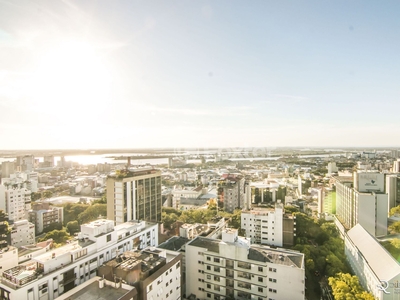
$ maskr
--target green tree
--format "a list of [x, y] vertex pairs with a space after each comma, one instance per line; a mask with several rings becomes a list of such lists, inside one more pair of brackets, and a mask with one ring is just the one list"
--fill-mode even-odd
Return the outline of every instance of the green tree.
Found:
[[357, 276], [353, 276], [347, 273], [339, 273], [333, 277], [329, 277], [328, 282], [332, 289], [335, 300], [348, 300], [350, 299], [373, 300], [375, 299], [372, 294], [368, 293], [364, 291], [360, 284]]
[[36, 201], [41, 199], [42, 195], [40, 192], [32, 192], [31, 195], [31, 199], [32, 201]]
[[400, 213], [400, 205], [397, 206], [390, 209], [390, 216], [397, 215], [399, 215]]
[[79, 224], [83, 224], [88, 223], [97, 219], [100, 215], [104, 218], [106, 218], [107, 214], [107, 205], [105, 204], [93, 204], [95, 205], [90, 205], [87, 209], [79, 214], [77, 219], [78, 219]]
[[400, 240], [399, 238], [395, 238], [391, 240], [390, 243], [393, 247], [399, 250], [400, 248]]
[[68, 203], [62, 205], [64, 213], [64, 225], [68, 224], [68, 222], [77, 220], [78, 215], [88, 209], [89, 205], [85, 204], [73, 203]]
[[39, 239], [40, 242], [45, 241], [46, 241], [49, 239], [53, 239], [54, 242], [58, 244], [65, 244], [68, 239], [69, 241], [70, 236], [65, 229], [61, 230], [54, 230], [47, 233], [46, 234], [43, 238]]
[[61, 223], [51, 223], [49, 226], [43, 229], [43, 233], [45, 233], [55, 230], [62, 230], [62, 226], [63, 227]]
[[389, 230], [392, 232], [396, 233], [400, 233], [400, 221], [398, 221], [389, 226]]
[[51, 198], [53, 196], [53, 192], [52, 192], [48, 190], [47, 190], [42, 193], [42, 197], [46, 199], [49, 198]]
[[73, 235], [75, 233], [80, 231], [80, 226], [78, 222], [79, 221], [72, 221], [68, 222], [66, 226], [68, 231], [71, 234], [69, 235]]
[[179, 217], [174, 213], [168, 214], [166, 212], [162, 212], [162, 221], [166, 229], [172, 229], [171, 226], [173, 224], [177, 221]]

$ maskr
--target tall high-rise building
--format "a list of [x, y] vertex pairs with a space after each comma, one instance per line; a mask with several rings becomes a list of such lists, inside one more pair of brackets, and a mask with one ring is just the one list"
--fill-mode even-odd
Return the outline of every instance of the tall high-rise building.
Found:
[[15, 171], [15, 164], [14, 162], [4, 161], [6, 162], [2, 162], [1, 169], [2, 173], [1, 174], [1, 178], [9, 178], [11, 174], [13, 174]]
[[0, 192], [3, 191], [5, 192], [5, 199], [1, 194], [0, 199], [3, 198], [5, 202], [0, 202], [0, 209], [5, 210], [9, 217], [9, 220], [15, 222], [15, 221], [24, 220], [28, 219], [28, 212], [31, 208], [31, 191], [26, 188], [22, 188], [18, 184], [14, 185], [8, 185], [4, 188], [0, 186]]
[[336, 176], [336, 213], [339, 219], [346, 228], [350, 229], [359, 223], [373, 236], [382, 236], [387, 234], [388, 195], [384, 191], [384, 174], [367, 172], [355, 173], [353, 178], [349, 176], [347, 177]]
[[114, 221], [116, 225], [132, 220], [143, 220], [157, 222], [161, 221], [162, 198], [161, 191], [161, 171], [147, 168], [148, 169], [139, 169], [119, 172], [108, 176], [106, 185], [107, 189], [107, 218]]
[[236, 208], [241, 208], [245, 205], [244, 191], [245, 185], [245, 181], [244, 177], [232, 174], [228, 174], [219, 182], [218, 187], [218, 194], [219, 202], [223, 204], [225, 211], [232, 213]]

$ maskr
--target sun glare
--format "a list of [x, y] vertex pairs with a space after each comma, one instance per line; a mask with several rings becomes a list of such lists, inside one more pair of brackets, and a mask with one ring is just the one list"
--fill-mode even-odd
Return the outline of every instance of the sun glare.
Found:
[[87, 43], [74, 41], [66, 41], [45, 52], [40, 58], [32, 81], [33, 95], [35, 99], [35, 107], [43, 112], [56, 112], [64, 116], [84, 114], [102, 114], [105, 110], [105, 103], [109, 100], [111, 79], [107, 71], [104, 61], [99, 55], [94, 47]]

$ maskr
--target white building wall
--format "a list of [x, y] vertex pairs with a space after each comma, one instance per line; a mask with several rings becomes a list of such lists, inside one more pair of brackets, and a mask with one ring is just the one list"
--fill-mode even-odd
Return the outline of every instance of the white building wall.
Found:
[[245, 236], [250, 239], [252, 244], [265, 244], [277, 246], [283, 246], [283, 209], [279, 207], [275, 207], [275, 211], [270, 210], [258, 211], [256, 210], [252, 211], [242, 212], [241, 217], [241, 227], [245, 232]]
[[[193, 294], [199, 299], [214, 299], [215, 295], [225, 297], [227, 290], [232, 288], [234, 299], [244, 299], [239, 293], [244, 293], [251, 295], [251, 299], [257, 300], [260, 298], [265, 299], [286, 300], [305, 299], [304, 291], [305, 289], [305, 269], [301, 268], [251, 260], [248, 259], [248, 248], [229, 243], [220, 243], [219, 253], [212, 251], [208, 251], [207, 246], [203, 247], [194, 246], [189, 244], [186, 247], [186, 296]], [[231, 268], [227, 263], [233, 262]]]
[[17, 248], [27, 245], [30, 245], [35, 244], [35, 225], [31, 223], [26, 220], [22, 220], [14, 223], [11, 232], [11, 245]]
[[[101, 248], [97, 247], [95, 243], [88, 247], [88, 254], [83, 256], [79, 259], [71, 261], [71, 257], [68, 261], [68, 255], [62, 256], [56, 261], [56, 256], [53, 262], [47, 260], [46, 270], [51, 270], [49, 274], [45, 274], [41, 277], [34, 280], [23, 286], [16, 289], [11, 287], [10, 283], [6, 284], [2, 281], [0, 288], [10, 292], [10, 300], [31, 299], [44, 299], [53, 300], [64, 292], [63, 281], [63, 274], [69, 270], [73, 270], [76, 277], [74, 281], [76, 286], [96, 276], [96, 269], [104, 262], [116, 257], [118, 252], [127, 251], [134, 248], [134, 241], [138, 239], [142, 239], [141, 248], [158, 245], [158, 225], [154, 224], [130, 236], [121, 236], [117, 241], [113, 241]], [[43, 256], [37, 256], [32, 263], [39, 261], [43, 261]], [[40, 289], [46, 284], [46, 293], [43, 293], [44, 289]], [[51, 255], [51, 252], [46, 252], [45, 256]], [[14, 266], [18, 264], [18, 256], [15, 257], [17, 262]], [[2, 270], [6, 270], [4, 267]]]

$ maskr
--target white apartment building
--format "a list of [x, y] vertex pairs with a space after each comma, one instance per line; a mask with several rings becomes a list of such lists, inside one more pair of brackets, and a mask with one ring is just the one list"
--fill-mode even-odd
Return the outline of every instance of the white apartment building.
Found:
[[31, 245], [35, 243], [35, 225], [31, 223], [26, 220], [21, 220], [14, 223], [11, 228], [11, 245], [18, 248], [27, 245]]
[[280, 247], [293, 245], [293, 239], [295, 235], [295, 217], [290, 215], [285, 215], [283, 204], [279, 202], [275, 204], [275, 208], [268, 208], [258, 207], [260, 208], [253, 207], [253, 209], [248, 211], [242, 211], [241, 218], [241, 227], [245, 232], [245, 237], [250, 239], [252, 244], [264, 244], [278, 246]]
[[222, 240], [198, 237], [188, 243], [185, 250], [186, 260], [186, 293], [187, 297], [193, 296], [197, 299], [220, 299], [231, 298], [239, 300], [243, 299], [266, 300], [264, 299], [287, 300], [305, 299], [305, 277], [304, 254], [290, 250], [271, 248], [266, 246], [252, 245], [244, 238], [237, 236], [237, 230], [228, 229], [222, 232]]
[[5, 188], [0, 188], [0, 193], [4, 191], [5, 195], [3, 202], [0, 195], [0, 209], [4, 210], [8, 215], [10, 221], [16, 221], [28, 219], [28, 212], [31, 208], [31, 191], [26, 188], [20, 188], [19, 185], [6, 185]]
[[53, 249], [41, 255], [34, 257], [27, 262], [16, 266], [3, 272], [0, 287], [0, 294], [10, 300], [29, 299], [52, 300], [91, 278], [95, 277], [97, 268], [107, 261], [128, 250], [150, 246], [156, 246], [158, 242], [158, 224], [141, 221], [131, 221], [114, 227], [114, 221], [101, 219], [81, 226], [81, 231], [76, 240], [59, 248]]
[[358, 224], [345, 234], [345, 254], [348, 262], [353, 271], [358, 277], [362, 286], [374, 295], [375, 299], [382, 300], [400, 299], [400, 265], [381, 245], [372, 235], [359, 224]]
[[[0, 276], [6, 270], [18, 265], [18, 249], [12, 246], [8, 246], [0, 250]], [[2, 297], [1, 291], [0, 289], [0, 294]], [[0, 298], [3, 299], [5, 298]]]
[[350, 177], [335, 177], [336, 193], [336, 214], [339, 219], [347, 229], [350, 229], [359, 223], [373, 236], [382, 236], [387, 234], [388, 197], [384, 192], [384, 174], [374, 173], [355, 173], [354, 178]]

